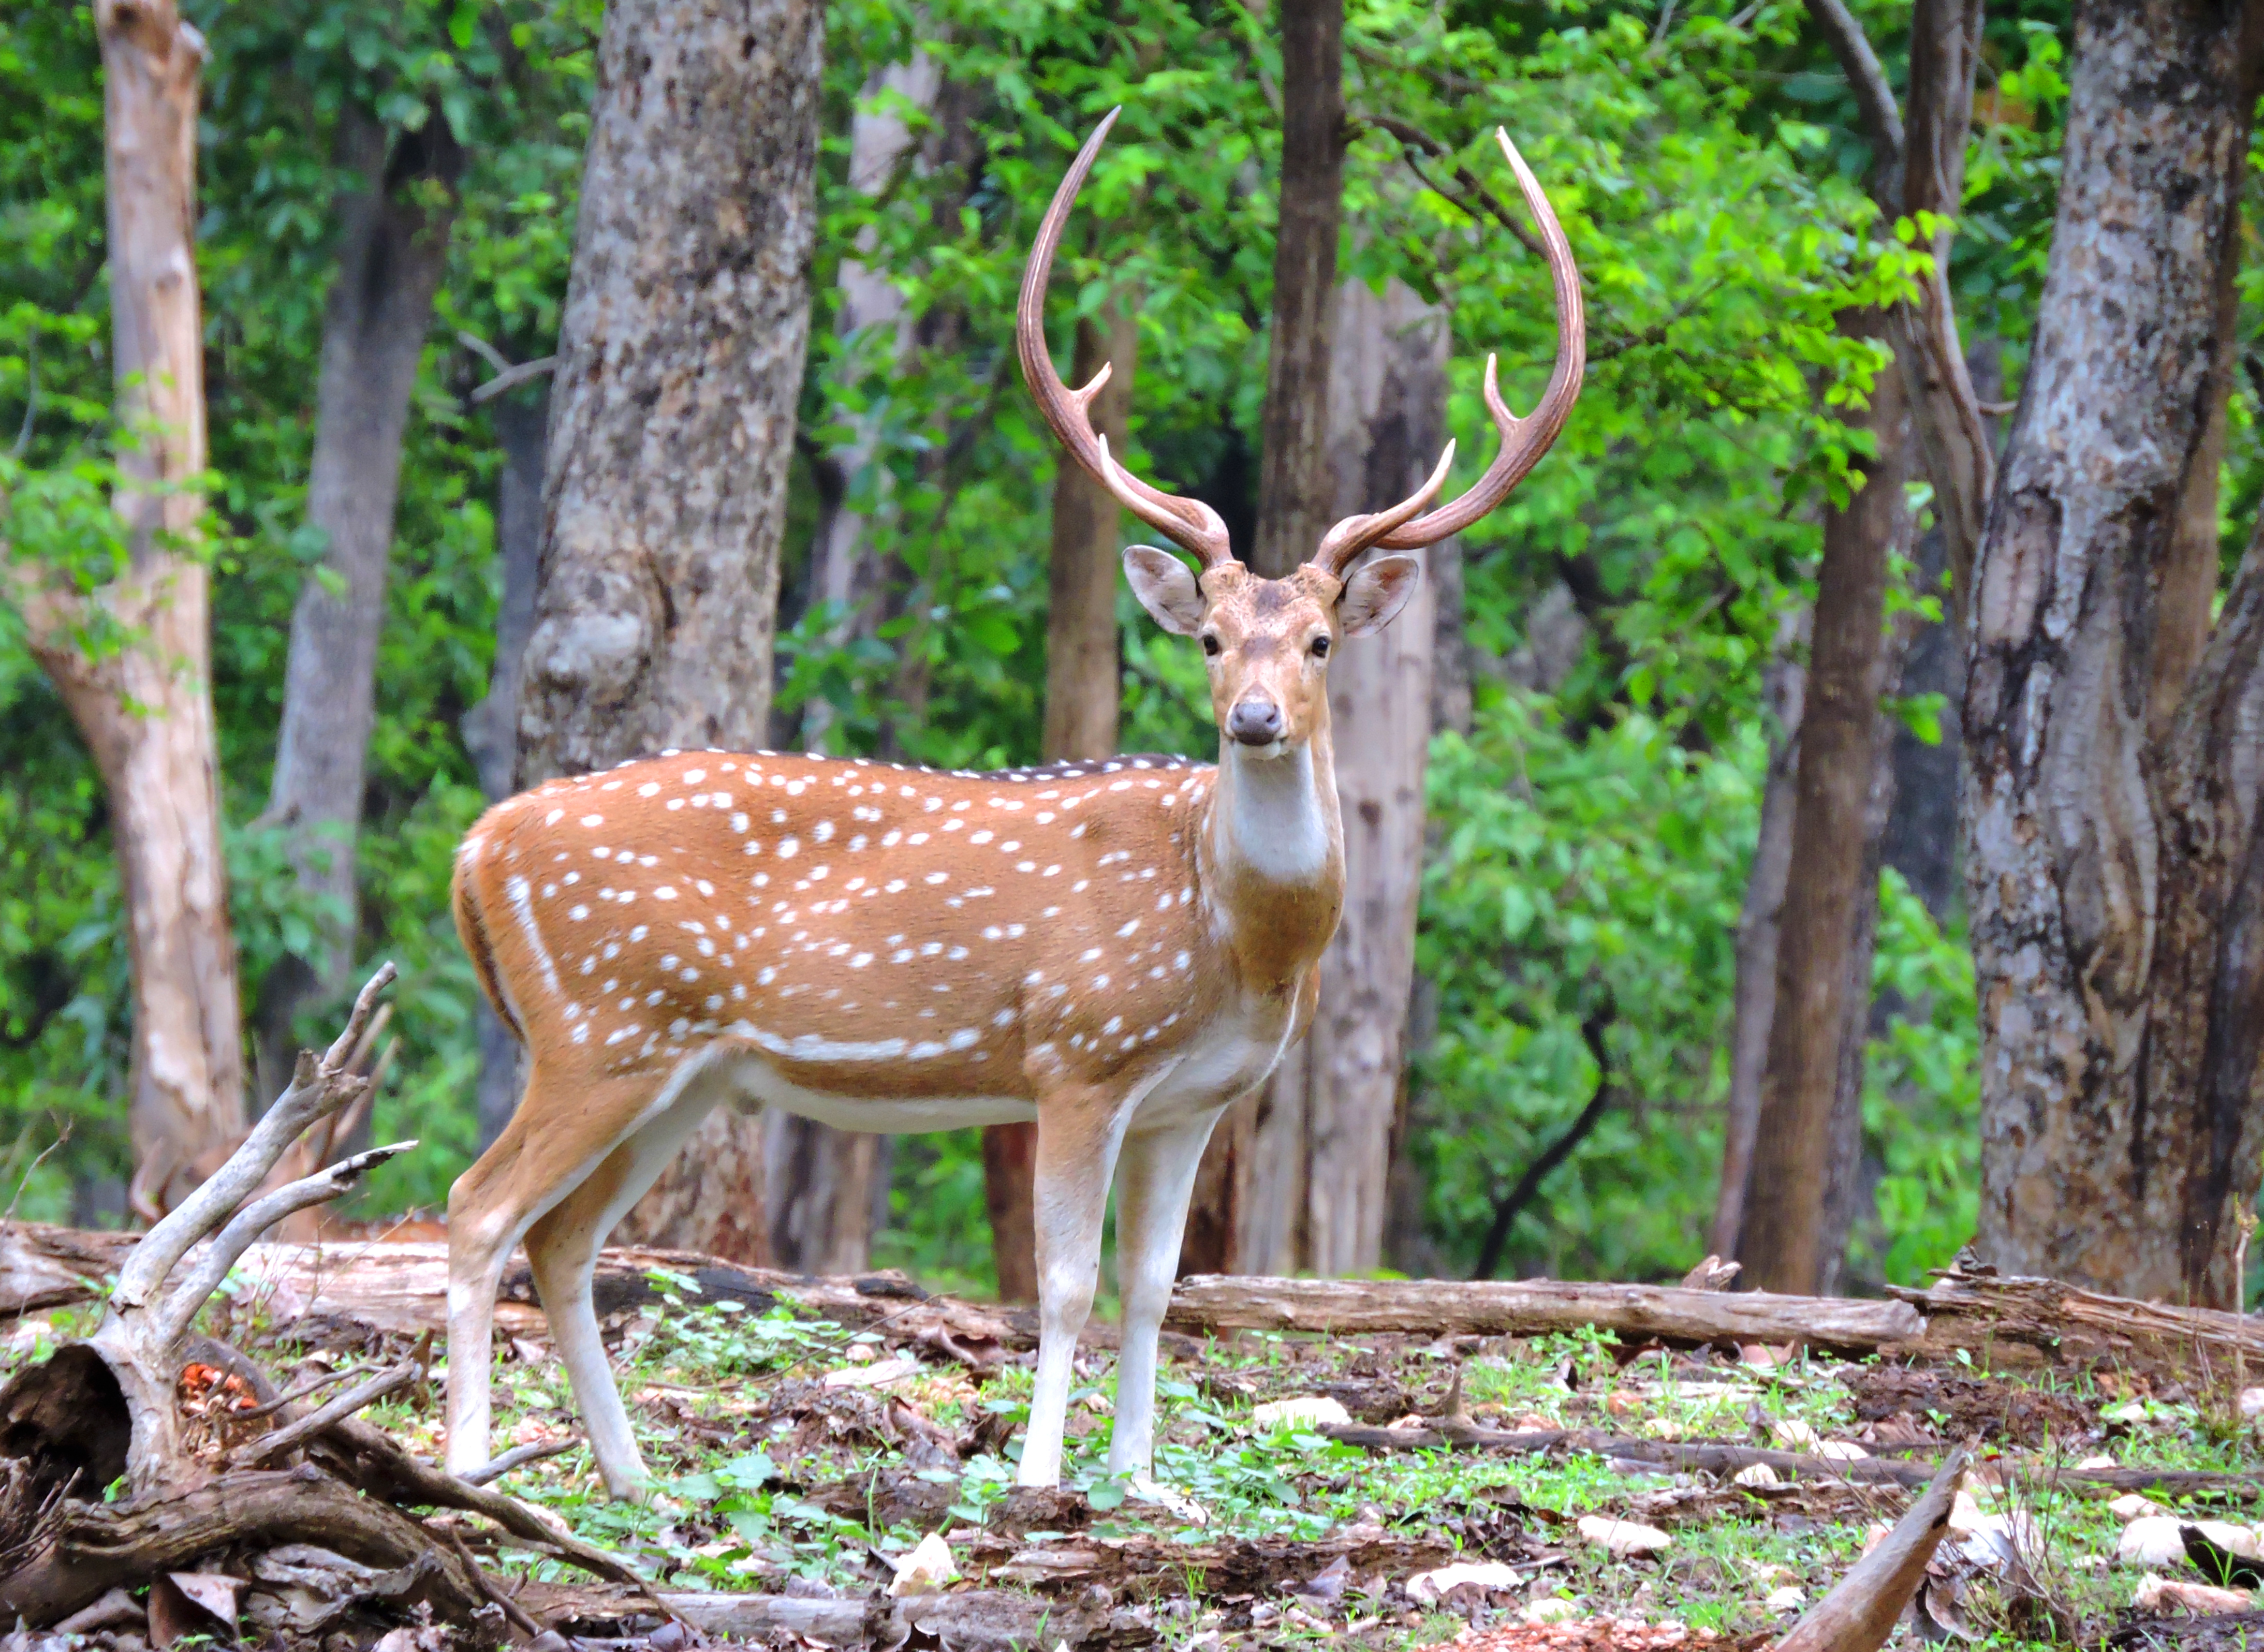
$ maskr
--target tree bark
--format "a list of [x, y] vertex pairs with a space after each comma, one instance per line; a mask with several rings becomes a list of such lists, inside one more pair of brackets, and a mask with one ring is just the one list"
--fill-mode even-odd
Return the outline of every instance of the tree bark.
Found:
[[[2259, 554], [2253, 545], [2192, 682], [2166, 682], [2167, 661], [2187, 646], [2205, 538], [2195, 532], [2196, 491], [2214, 488], [2214, 424], [2229, 388], [2240, 222], [2264, 5], [2088, 3], [2079, 6], [2057, 225], [2027, 381], [1977, 570], [1968, 631], [1966, 851], [1983, 1047], [1981, 1251], [2009, 1272], [2042, 1272], [2126, 1295], [2231, 1303], [2233, 1218], [2256, 1199], [2259, 1114], [2255, 809]], [[2159, 709], [2175, 689], [2181, 703], [2164, 743]]]
[[[890, 1144], [886, 1138], [838, 1130], [815, 1120], [775, 1111], [764, 1122], [766, 1191], [769, 1199], [769, 1248], [779, 1266], [819, 1272], [859, 1272], [868, 1266], [873, 1235], [884, 1199]], [[883, 559], [871, 551], [867, 515], [853, 508], [845, 495], [879, 458], [880, 424], [873, 416], [851, 415], [852, 439], [828, 457], [840, 476], [841, 490], [821, 519], [815, 540], [811, 601], [840, 608], [842, 619], [830, 637], [836, 647], [875, 628]], [[900, 366], [911, 353], [903, 295], [893, 282], [854, 257], [839, 264], [836, 331], [846, 342], [872, 329], [889, 329], [894, 335], [890, 358]], [[869, 196], [884, 192], [915, 142], [912, 132], [894, 107], [860, 108], [852, 120], [850, 182]], [[892, 94], [924, 112], [934, 108], [941, 84], [940, 65], [922, 51], [905, 62], [885, 66], [867, 82], [867, 95]], [[809, 750], [825, 750], [834, 707], [820, 698], [804, 707], [802, 737]], [[860, 251], [871, 250], [870, 233], [860, 238]]]
[[[1057, 470], [1052, 496], [1047, 680], [1042, 755], [1047, 761], [1109, 757], [1117, 750], [1121, 692], [1115, 602], [1121, 537], [1121, 506], [1077, 467], [1064, 463]], [[1035, 1126], [1006, 1123], [984, 1129], [985, 1199], [1001, 1300], [1035, 1301], [1034, 1186]], [[1126, 452], [1137, 356], [1136, 305], [1120, 292], [1098, 319], [1080, 318], [1076, 333], [1071, 380], [1085, 385], [1106, 364], [1114, 366], [1110, 381], [1089, 409], [1093, 427], [1116, 453]]]
[[[1905, 696], [1941, 695], [1941, 739], [1931, 745], [1899, 721], [1892, 731], [1893, 802], [1883, 845], [1883, 864], [1898, 871], [1939, 924], [1948, 924], [1956, 893], [1957, 820], [1963, 743], [1957, 727], [1963, 697], [1963, 662], [1959, 632], [1946, 612], [1943, 620], [1917, 625], [1905, 656], [1898, 692]], [[1945, 537], [1937, 528], [1919, 537], [1912, 561], [1921, 591], [1937, 591], [1948, 555]]]
[[1336, 490], [1328, 479], [1332, 326], [1342, 208], [1345, 107], [1342, 82], [1343, 0], [1281, 0], [1283, 135], [1268, 370], [1263, 419], [1258, 524], [1248, 564], [1259, 576], [1280, 578], [1312, 554], [1333, 518], [1329, 509]]
[[[541, 533], [541, 500], [548, 422], [549, 388], [547, 378], [529, 391], [506, 395], [490, 403], [489, 417], [504, 455], [498, 487], [497, 539], [502, 578], [495, 650], [488, 693], [461, 719], [462, 734], [485, 794], [492, 802], [511, 795], [518, 754], [519, 682], [527, 638], [533, 628]], [[482, 993], [474, 1008], [483, 1066], [475, 1100], [479, 1151], [492, 1144], [515, 1109], [522, 1090], [518, 1042]]]
[[[1331, 663], [1329, 679], [1346, 852], [1345, 911], [1320, 967], [1320, 1002], [1313, 1026], [1277, 1071], [1253, 1143], [1251, 1185], [1242, 1208], [1242, 1265], [1271, 1273], [1350, 1274], [1381, 1265], [1392, 1129], [1404, 1070], [1424, 841], [1424, 778], [1430, 728], [1436, 590], [1426, 577], [1399, 617], [1378, 637], [1348, 643]], [[1448, 333], [1444, 313], [1396, 280], [1380, 295], [1356, 280], [1339, 286], [1334, 319], [1324, 504], [1331, 521], [1410, 494], [1429, 473], [1445, 440]]]
[[[1863, 486], [1846, 507], [1828, 511], [1801, 730], [1789, 876], [1780, 923], [1775, 996], [1739, 1257], [1755, 1289], [1812, 1294], [1822, 1275], [1825, 1191], [1831, 1170], [1831, 1129], [1848, 998], [1848, 962], [1866, 894], [1876, 902], [1876, 838], [1868, 847], [1866, 828], [1885, 669], [1884, 601], [1891, 553], [1908, 532], [1902, 471], [1907, 418], [1899, 374], [1880, 374], [1861, 422], [1876, 438], [1876, 458], [1862, 470]], [[1849, 330], [1874, 337], [1886, 332], [1886, 317], [1866, 312], [1848, 318]], [[1873, 875], [1869, 892], [1861, 885], [1867, 863]]]
[[[630, 0], [606, 15], [555, 386], [536, 619], [521, 679], [519, 784], [671, 748], [760, 746], [767, 726], [780, 535], [807, 337], [819, 124], [822, 12], [810, 0], [759, 0], [753, 5]], [[712, 1115], [622, 1229], [642, 1238], [751, 1258], [762, 1248], [760, 1121], [725, 1108]]]
[[[1333, 518], [1327, 508], [1336, 491], [1327, 476], [1332, 337], [1338, 243], [1341, 228], [1344, 108], [1342, 81], [1343, 0], [1282, 0], [1283, 137], [1267, 382], [1263, 421], [1257, 526], [1245, 562], [1258, 575], [1281, 578], [1312, 554]], [[1200, 1169], [1181, 1257], [1182, 1272], [1239, 1271], [1254, 1264], [1237, 1229], [1257, 1215], [1251, 1202], [1261, 1130], [1275, 1140], [1303, 1138], [1302, 1089], [1285, 1090], [1277, 1082], [1236, 1102], [1220, 1121]], [[1275, 1119], [1276, 1106], [1287, 1103], [1300, 1116]]]
[[1805, 650], [1808, 614], [1789, 616], [1776, 655], [1764, 676], [1763, 699], [1775, 725], [1763, 791], [1758, 836], [1742, 905], [1736, 946], [1729, 1090], [1725, 1105], [1723, 1159], [1708, 1252], [1723, 1257], [1738, 1256], [1759, 1129], [1762, 1085], [1775, 1006], [1777, 957], [1782, 910], [1789, 880], [1801, 718], [1807, 670], [1798, 656]]
[[[204, 506], [191, 485], [207, 465], [200, 306], [194, 255], [196, 127], [204, 40], [167, 0], [132, 5], [101, 0], [95, 15], [104, 66], [109, 270], [122, 484], [115, 504], [127, 532], [127, 563], [115, 580], [88, 595], [34, 567], [11, 569], [8, 576], [32, 646], [90, 747], [105, 783], [125, 914], [134, 1005], [129, 1129], [135, 1169], [129, 1195], [135, 1213], [152, 1219], [188, 1191], [244, 1127], [236, 949], [229, 921], [210, 677], [207, 573], [192, 546]], [[108, 632], [116, 648], [89, 647], [95, 628]]]
[[[840, 478], [840, 492], [822, 518], [814, 540], [810, 601], [818, 606], [838, 605], [842, 619], [828, 635], [834, 647], [874, 630], [885, 558], [874, 555], [867, 540], [868, 515], [853, 507], [847, 496], [879, 456], [880, 421], [869, 414], [850, 413], [851, 440], [827, 456]], [[869, 268], [862, 257], [848, 257], [838, 265], [836, 333], [847, 344], [870, 329], [889, 329], [895, 334], [891, 359], [901, 367], [911, 352], [903, 295], [893, 281]], [[871, 197], [888, 190], [915, 141], [910, 127], [894, 107], [860, 107], [852, 119], [849, 177], [853, 187]], [[884, 66], [867, 81], [864, 96], [893, 95], [924, 112], [934, 109], [942, 85], [940, 65], [925, 52], [916, 52], [906, 62]], [[825, 750], [835, 708], [823, 698], [811, 699], [803, 710], [802, 736], [807, 750]], [[869, 255], [874, 240], [869, 231], [860, 234], [858, 250]], [[875, 486], [885, 486], [886, 473], [874, 475]]]
[[[268, 974], [257, 1011], [259, 1089], [272, 1095], [286, 1083], [298, 1047], [294, 1020], [313, 1000], [350, 989], [357, 926], [356, 846], [374, 711], [374, 674], [405, 431], [418, 365], [446, 264], [462, 153], [437, 112], [421, 129], [393, 137], [362, 111], [342, 117], [338, 162], [360, 182], [338, 202], [343, 228], [337, 272], [325, 314], [307, 514], [327, 541], [322, 576], [307, 578], [294, 612], [282, 714], [267, 816], [288, 830], [299, 892], [318, 909], [323, 954], [280, 960]], [[430, 204], [437, 184], [450, 204]]]

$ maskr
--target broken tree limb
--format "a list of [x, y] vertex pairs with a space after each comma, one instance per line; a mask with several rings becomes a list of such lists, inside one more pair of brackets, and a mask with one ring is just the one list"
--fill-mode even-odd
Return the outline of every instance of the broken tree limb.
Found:
[[1779, 1642], [1775, 1652], [1877, 1652], [1922, 1579], [1948, 1522], [1956, 1492], [1970, 1459], [1959, 1450], [1945, 1460], [1926, 1490], [1884, 1539], [1858, 1561], [1832, 1590]]
[[1351, 1333], [1525, 1335], [1596, 1327], [1636, 1337], [1692, 1343], [1783, 1344], [1789, 1342], [1861, 1351], [1922, 1337], [1927, 1322], [1906, 1302], [1726, 1293], [1683, 1287], [1547, 1281], [1343, 1280], [1206, 1275], [1182, 1279], [1175, 1288], [1165, 1325], [1189, 1333], [1233, 1330]]
[[267, 1463], [376, 1402], [415, 1382], [420, 1369], [414, 1362], [399, 1365], [361, 1383], [310, 1413], [241, 1447], [236, 1457], [243, 1467], [256, 1467]]
[[308, 1464], [287, 1471], [236, 1473], [185, 1494], [114, 1504], [68, 1500], [59, 1511], [51, 1540], [36, 1555], [0, 1580], [0, 1614], [36, 1625], [54, 1623], [103, 1598], [114, 1586], [139, 1584], [159, 1572], [183, 1569], [199, 1556], [235, 1547], [301, 1543], [318, 1545], [369, 1566], [393, 1569], [425, 1558], [436, 1612], [465, 1619], [492, 1607], [453, 1553], [441, 1548], [409, 1517], [374, 1499], [363, 1497]]
[[[1321, 1424], [1312, 1431], [1335, 1442], [1373, 1450], [1469, 1449], [1532, 1454], [1556, 1452], [1585, 1453], [1668, 1471], [1731, 1474], [1754, 1465], [1806, 1478], [1916, 1489], [1928, 1484], [1937, 1471], [1934, 1463], [1878, 1456], [1842, 1459], [1716, 1441], [1665, 1441], [1588, 1430], [1508, 1431], [1437, 1420], [1429, 1427], [1390, 1428], [1357, 1424]], [[2128, 1467], [2082, 1470], [2060, 1468], [2054, 1464], [1999, 1460], [1992, 1471], [2030, 1485], [2114, 1494], [2153, 1492], [2166, 1496], [2231, 1496], [2264, 1498], [2264, 1474]]]
[[1961, 1347], [1973, 1349], [2008, 1344], [2034, 1350], [2057, 1364], [2113, 1363], [2226, 1379], [2240, 1366], [2264, 1372], [2264, 1322], [2222, 1310], [2174, 1307], [2107, 1295], [2045, 1279], [1969, 1272], [1954, 1266], [1925, 1290], [1889, 1286], [1890, 1294], [1925, 1314], [1927, 1328], [1908, 1351], [1930, 1357]]

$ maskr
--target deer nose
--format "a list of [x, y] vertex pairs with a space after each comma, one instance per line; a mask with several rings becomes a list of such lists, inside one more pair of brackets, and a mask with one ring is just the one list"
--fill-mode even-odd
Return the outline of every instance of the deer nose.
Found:
[[1283, 728], [1281, 708], [1271, 699], [1252, 699], [1238, 701], [1229, 714], [1227, 732], [1237, 741], [1248, 746], [1262, 746], [1273, 743], [1280, 738]]

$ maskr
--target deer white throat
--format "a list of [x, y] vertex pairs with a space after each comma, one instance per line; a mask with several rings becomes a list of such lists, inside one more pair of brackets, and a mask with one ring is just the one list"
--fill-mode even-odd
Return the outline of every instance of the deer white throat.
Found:
[[1339, 830], [1332, 763], [1317, 762], [1316, 742], [1310, 741], [1275, 758], [1257, 758], [1230, 743], [1223, 748], [1212, 821], [1212, 846], [1221, 869], [1237, 868], [1274, 883], [1307, 886], [1319, 880], [1329, 867]]

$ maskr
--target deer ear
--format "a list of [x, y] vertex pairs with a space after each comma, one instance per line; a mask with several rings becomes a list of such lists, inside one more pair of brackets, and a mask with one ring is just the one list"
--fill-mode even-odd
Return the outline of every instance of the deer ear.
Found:
[[1421, 576], [1421, 565], [1415, 558], [1390, 554], [1371, 560], [1350, 576], [1339, 600], [1337, 614], [1346, 636], [1363, 637], [1379, 631], [1394, 620], [1417, 590]]
[[1123, 552], [1123, 562], [1131, 588], [1143, 608], [1165, 630], [1179, 635], [1194, 635], [1201, 626], [1205, 605], [1194, 575], [1180, 559], [1159, 548], [1136, 545]]

